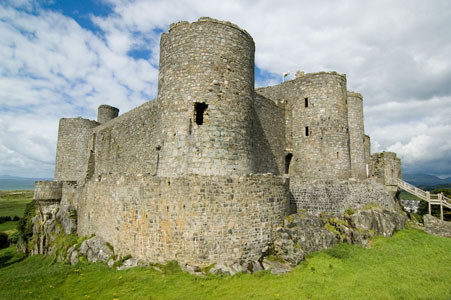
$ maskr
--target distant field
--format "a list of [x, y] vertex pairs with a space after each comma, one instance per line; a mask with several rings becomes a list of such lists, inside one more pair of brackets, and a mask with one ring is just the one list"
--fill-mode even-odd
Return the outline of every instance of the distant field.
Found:
[[171, 299], [264, 299], [435, 299], [451, 299], [451, 239], [432, 236], [418, 230], [411, 229], [400, 231], [390, 238], [379, 237], [375, 239], [369, 249], [343, 244], [314, 254], [288, 274], [280, 276], [262, 272], [251, 275], [241, 274], [232, 277], [211, 276], [199, 277], [185, 273], [174, 267], [163, 268], [163, 274], [150, 268], [137, 268], [121, 271], [110, 269], [102, 264], [79, 264], [75, 266], [52, 262], [51, 258], [36, 256], [25, 258], [12, 248], [0, 250], [0, 299], [105, 299], [109, 300]]
[[401, 191], [400, 195], [400, 199], [403, 200], [422, 200], [416, 196], [409, 193], [405, 191]]
[[[0, 216], [8, 216], [13, 217], [15, 216], [22, 217], [23, 215], [26, 204], [33, 200], [33, 191], [0, 191]], [[17, 221], [8, 221], [0, 225], [0, 231], [11, 233], [14, 231], [17, 225]]]

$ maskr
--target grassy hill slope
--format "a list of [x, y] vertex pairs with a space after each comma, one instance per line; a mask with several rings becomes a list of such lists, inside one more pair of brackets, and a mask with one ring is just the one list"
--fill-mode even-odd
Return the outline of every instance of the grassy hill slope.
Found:
[[342, 244], [334, 248], [314, 254], [288, 274], [280, 276], [272, 275], [267, 272], [262, 272], [251, 275], [241, 274], [231, 277], [212, 276], [198, 277], [183, 272], [173, 265], [165, 267], [163, 274], [151, 268], [138, 268], [121, 271], [110, 269], [101, 264], [79, 264], [75, 266], [53, 262], [48, 258], [41, 256], [28, 257], [24, 259], [11, 248], [0, 250], [0, 299], [134, 299], [286, 299], [451, 299], [451, 239], [436, 237], [414, 229], [399, 231], [391, 238], [376, 238], [369, 249]]

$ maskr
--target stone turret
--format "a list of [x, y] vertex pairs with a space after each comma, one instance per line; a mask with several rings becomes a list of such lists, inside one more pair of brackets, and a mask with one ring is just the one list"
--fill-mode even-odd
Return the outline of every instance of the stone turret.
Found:
[[208, 18], [201, 18], [196, 23], [180, 22], [171, 25], [168, 33], [163, 33], [161, 38], [158, 97], [161, 102], [161, 120], [162, 136], [158, 176], [170, 176], [194, 173], [202, 175], [245, 175], [254, 171], [252, 151], [251, 134], [254, 85], [254, 42], [250, 35], [236, 25]]
[[98, 122], [80, 118], [62, 118], [59, 122], [58, 136], [54, 180], [61, 181], [78, 181], [86, 178], [88, 168], [89, 150], [89, 142], [92, 141], [92, 129], [98, 126]]
[[102, 124], [111, 120], [117, 117], [119, 113], [119, 109], [109, 105], [103, 104], [98, 107], [98, 109], [97, 122], [101, 124]]
[[348, 117], [346, 82], [346, 76], [334, 72], [323, 72], [307, 74], [295, 80], [300, 80], [300, 90], [296, 98], [296, 103], [293, 107], [292, 123], [293, 133], [293, 171], [289, 174], [301, 177], [306, 180], [319, 179], [325, 180], [336, 179], [348, 179], [350, 175], [350, 161]]
[[351, 177], [358, 179], [363, 179], [367, 178], [366, 163], [365, 159], [364, 134], [363, 105], [363, 98], [361, 94], [347, 91], [347, 95], [348, 113], [348, 118], [350, 141], [351, 167]]

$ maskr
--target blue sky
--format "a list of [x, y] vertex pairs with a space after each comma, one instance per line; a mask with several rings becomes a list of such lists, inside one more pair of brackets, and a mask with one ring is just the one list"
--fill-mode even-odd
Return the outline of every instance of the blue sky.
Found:
[[62, 1], [0, 0], [0, 174], [34, 177], [53, 177], [58, 121], [62, 117], [82, 117], [95, 119], [98, 105], [109, 104], [118, 107], [122, 113], [156, 97], [158, 73], [159, 39], [162, 32], [166, 31], [171, 23], [183, 20], [193, 21], [204, 15], [230, 21], [245, 29], [253, 36], [256, 46], [256, 86], [272, 85], [280, 82], [282, 73], [331, 71], [347, 74], [348, 89], [362, 93], [364, 97], [365, 131], [372, 137], [372, 152], [385, 150], [397, 152], [402, 159], [404, 171], [410, 173], [421, 172], [444, 176], [451, 175], [451, 33], [451, 2], [438, 0], [429, 1], [411, 0], [345, 1], [337, 0], [315, 1], [253, 1], [249, 0], [211, 1], [188, 1], [66, 0]]

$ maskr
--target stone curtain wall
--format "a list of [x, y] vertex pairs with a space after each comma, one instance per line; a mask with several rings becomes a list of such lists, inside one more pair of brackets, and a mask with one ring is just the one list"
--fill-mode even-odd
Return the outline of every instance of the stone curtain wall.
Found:
[[95, 166], [91, 173], [96, 175], [110, 173], [144, 174], [148, 173], [153, 175], [157, 172], [159, 156], [158, 148], [160, 144], [159, 140], [158, 113], [158, 100], [152, 100], [96, 128], [93, 132], [94, 146], [90, 149], [94, 155], [91, 159], [90, 163]]
[[63, 118], [59, 120], [58, 138], [56, 156], [54, 179], [57, 181], [84, 180], [87, 175], [90, 143], [93, 128], [99, 125], [97, 122], [81, 118]]
[[297, 210], [302, 210], [312, 215], [318, 215], [323, 212], [344, 213], [348, 208], [357, 209], [369, 204], [376, 204], [382, 207], [393, 208], [394, 204], [393, 197], [387, 192], [383, 186], [372, 180], [357, 181], [353, 180], [339, 182], [335, 181], [318, 181], [306, 182], [299, 178], [290, 178], [290, 184], [291, 200], [292, 204], [296, 206]]
[[285, 138], [285, 128], [284, 124], [285, 118], [285, 110], [270, 100], [262, 96], [257, 94], [255, 100], [255, 109], [256, 115], [254, 118], [254, 132], [252, 136], [254, 145], [255, 160], [256, 168], [255, 167], [256, 173], [271, 173], [277, 175], [284, 174], [285, 170], [286, 143]]
[[[161, 167], [158, 171], [158, 176], [178, 176], [186, 174], [217, 175], [243, 175], [256, 172], [252, 150], [251, 135], [253, 119], [254, 73], [254, 43], [252, 37], [245, 31], [230, 23], [202, 17], [197, 23], [180, 22], [171, 25], [168, 33], [163, 33], [161, 37], [158, 97], [161, 101], [161, 123], [163, 143], [161, 150]], [[199, 111], [195, 108], [202, 106], [203, 110]]]
[[181, 178], [168, 178], [147, 176], [106, 175], [87, 182], [86, 186], [78, 191], [86, 196], [80, 198], [78, 206], [78, 235], [96, 234], [114, 246], [115, 252], [121, 255], [129, 254], [144, 261], [163, 262], [173, 260], [194, 265], [208, 265], [212, 263], [231, 263], [241, 260], [255, 260], [259, 258], [262, 249], [273, 240], [275, 229], [289, 212], [288, 188], [281, 177], [269, 175], [257, 175], [231, 178], [212, 176], [208, 177], [192, 175]]
[[367, 178], [365, 155], [364, 138], [364, 130], [363, 107], [363, 98], [361, 94], [353, 92], [347, 92], [348, 114], [348, 118], [350, 141], [351, 167], [351, 177], [358, 179], [363, 179]]
[[285, 128], [285, 145], [287, 152], [292, 152], [293, 147], [292, 116], [292, 108], [294, 101], [293, 96], [296, 97], [297, 90], [296, 89], [296, 84], [299, 80], [290, 80], [292, 81], [287, 81], [278, 85], [260, 88], [256, 90], [256, 98], [263, 97], [269, 99], [275, 103], [279, 107], [285, 110], [285, 118], [284, 122]]

